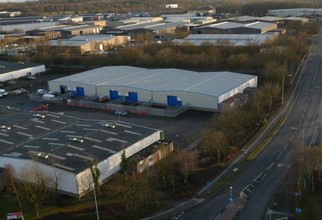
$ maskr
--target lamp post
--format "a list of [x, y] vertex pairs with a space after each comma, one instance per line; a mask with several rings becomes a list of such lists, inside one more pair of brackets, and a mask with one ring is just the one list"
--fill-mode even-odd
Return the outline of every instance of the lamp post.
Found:
[[96, 188], [94, 183], [94, 191], [93, 189], [94, 194], [95, 206], [96, 210], [97, 220], [99, 220], [99, 216], [98, 207], [96, 195], [96, 191], [95, 187]]

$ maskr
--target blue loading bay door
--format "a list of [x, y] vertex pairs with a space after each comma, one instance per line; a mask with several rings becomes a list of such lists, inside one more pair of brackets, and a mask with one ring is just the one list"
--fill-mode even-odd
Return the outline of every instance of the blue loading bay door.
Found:
[[84, 97], [85, 96], [85, 92], [83, 87], [76, 87], [76, 92], [78, 96], [80, 96]]
[[177, 100], [177, 96], [167, 96], [167, 102], [168, 106], [172, 107], [176, 107], [178, 105]]
[[119, 99], [119, 95], [117, 90], [110, 90], [110, 98], [111, 100], [115, 100]]
[[133, 103], [137, 103], [138, 101], [138, 93], [136, 92], [129, 92], [129, 102]]

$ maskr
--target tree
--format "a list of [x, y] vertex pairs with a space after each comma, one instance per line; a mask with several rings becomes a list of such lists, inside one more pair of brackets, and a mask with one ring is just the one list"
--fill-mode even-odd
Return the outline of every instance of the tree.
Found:
[[92, 178], [94, 185], [95, 189], [93, 190], [96, 190], [97, 194], [100, 194], [99, 181], [100, 175], [101, 177], [101, 172], [99, 168], [98, 167], [98, 159], [94, 158], [96, 157], [91, 157], [91, 160], [88, 161], [90, 170], [91, 172]]
[[214, 130], [213, 128], [207, 128], [209, 129], [205, 129], [202, 133], [202, 142], [204, 146], [205, 150], [209, 152], [211, 157], [214, 157], [215, 154], [217, 154], [217, 159], [219, 164], [221, 161], [221, 155], [226, 149], [227, 140], [224, 133], [221, 131]]
[[121, 160], [120, 165], [122, 173], [127, 174], [129, 170], [130, 160], [130, 159], [126, 157], [125, 151], [123, 151], [121, 156]]
[[183, 174], [184, 184], [187, 184], [190, 172], [196, 168], [197, 168], [198, 164], [198, 156], [196, 152], [194, 151], [188, 151], [182, 150], [184, 151], [180, 151], [177, 155], [177, 159], [181, 173]]
[[15, 184], [17, 193], [19, 197], [31, 203], [33, 206], [38, 218], [40, 216], [39, 212], [39, 208], [42, 202], [48, 198], [50, 192], [50, 188], [54, 188], [54, 182], [51, 176], [43, 172], [35, 160], [33, 166], [26, 168], [21, 169], [19, 173], [17, 173], [17, 177], [20, 181]]

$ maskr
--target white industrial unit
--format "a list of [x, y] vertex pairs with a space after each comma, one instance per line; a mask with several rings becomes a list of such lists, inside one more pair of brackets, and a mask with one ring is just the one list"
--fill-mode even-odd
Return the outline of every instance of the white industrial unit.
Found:
[[41, 64], [29, 63], [21, 63], [23, 62], [18, 63], [2, 61], [0, 61], [0, 82], [3, 82], [15, 79], [29, 75], [36, 75], [34, 74], [45, 72], [45, 65]]
[[[14, 168], [17, 179], [25, 180], [23, 176], [27, 168], [30, 172], [30, 181], [36, 181], [35, 175], [39, 174], [38, 169], [42, 173], [51, 177], [47, 184], [53, 188], [57, 185], [57, 190], [61, 193], [76, 197], [80, 197], [86, 194], [93, 186], [92, 176], [89, 167], [89, 160], [95, 159], [101, 174], [99, 181], [101, 183], [106, 182], [109, 177], [120, 170], [121, 154], [125, 152], [126, 157], [130, 157], [156, 142], [160, 140], [162, 131], [121, 122], [115, 123], [115, 128], [108, 128], [101, 125], [102, 122], [81, 120], [71, 118], [60, 115], [47, 114], [45, 119], [41, 119], [42, 126], [31, 124], [26, 125], [25, 123], [19, 124], [11, 130], [5, 134], [1, 140], [0, 167], [5, 168], [8, 164]], [[69, 139], [72, 136], [82, 136], [83, 140], [82, 143], [75, 142]], [[34, 122], [39, 119], [29, 119]]]
[[87, 71], [77, 74], [49, 81], [49, 89], [53, 91], [62, 92], [62, 88], [75, 91], [81, 88], [83, 96], [106, 96], [113, 100], [122, 97], [135, 99], [138, 102], [150, 102], [172, 106], [181, 105], [186, 105], [193, 109], [197, 109], [211, 111], [217, 111], [220, 103], [238, 93], [243, 93], [244, 89], [248, 87], [257, 87], [257, 76], [230, 72], [198, 72], [175, 69], [149, 69], [126, 66], [112, 66], [110, 67], [103, 67]]

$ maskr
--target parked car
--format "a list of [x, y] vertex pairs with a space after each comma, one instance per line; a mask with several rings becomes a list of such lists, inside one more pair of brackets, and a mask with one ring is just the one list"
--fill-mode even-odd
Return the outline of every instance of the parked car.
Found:
[[4, 96], [8, 95], [8, 92], [6, 90], [2, 89], [0, 89], [0, 94], [2, 94]]
[[115, 115], [120, 115], [124, 116], [128, 114], [129, 113], [125, 111], [120, 109], [116, 109], [118, 110], [115, 110], [114, 114], [115, 112]]
[[113, 122], [106, 122], [102, 123], [102, 126], [105, 127], [115, 128], [116, 126], [117, 125]]
[[45, 117], [45, 115], [37, 113], [33, 114], [33, 116], [39, 118], [44, 119]]
[[10, 126], [2, 125], [0, 127], [2, 130], [8, 130], [6, 131], [11, 130], [11, 127]]
[[72, 141], [80, 143], [83, 143], [85, 141], [81, 138], [75, 137], [70, 137], [69, 140]]
[[27, 79], [30, 80], [35, 80], [37, 78], [34, 76], [27, 76]]

